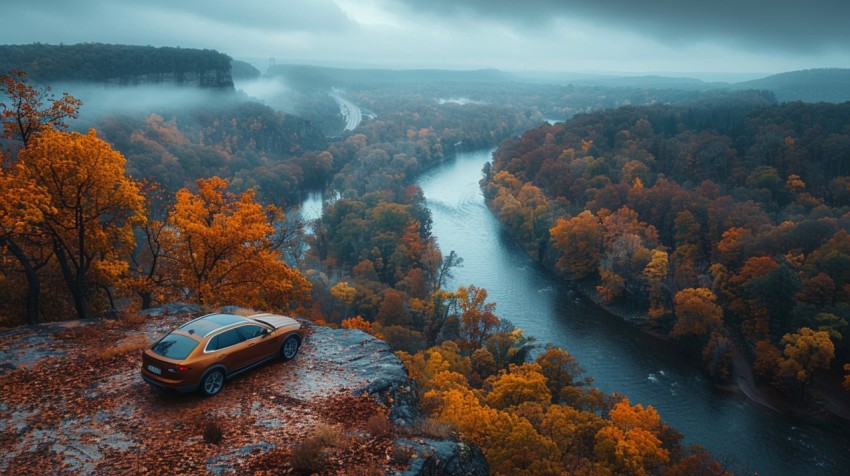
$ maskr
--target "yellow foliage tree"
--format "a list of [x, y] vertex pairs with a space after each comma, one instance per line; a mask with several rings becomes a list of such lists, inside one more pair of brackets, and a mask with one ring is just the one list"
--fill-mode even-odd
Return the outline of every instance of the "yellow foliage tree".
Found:
[[608, 424], [603, 418], [591, 412], [581, 411], [566, 405], [550, 405], [547, 409], [539, 426], [539, 430], [541, 434], [556, 443], [562, 455], [564, 469], [571, 474], [586, 472], [593, 463], [595, 435]]
[[783, 375], [794, 379], [800, 383], [801, 388], [800, 397], [804, 395], [807, 384], [811, 383], [816, 370], [829, 368], [831, 362], [834, 357], [834, 345], [827, 331], [815, 331], [807, 327], [803, 327], [796, 333], [783, 335], [782, 342], [785, 346], [783, 353], [785, 358], [780, 361], [780, 370]]
[[552, 396], [547, 385], [546, 377], [542, 374], [540, 365], [533, 363], [527, 363], [520, 366], [510, 364], [508, 371], [502, 370], [496, 375], [489, 377], [485, 382], [485, 388], [490, 388], [485, 397], [486, 402], [489, 406], [499, 409], [503, 409], [530, 401], [534, 402], [547, 403], [551, 401]]
[[517, 415], [495, 409], [481, 404], [476, 396], [469, 390], [450, 389], [441, 396], [442, 405], [437, 414], [439, 419], [457, 428], [463, 436], [482, 448], [488, 461], [491, 473], [499, 475], [560, 475], [559, 466], [560, 453], [554, 442], [540, 434], [528, 420]]
[[633, 406], [625, 399], [614, 406], [610, 413], [612, 425], [605, 426], [596, 433], [594, 448], [598, 466], [607, 472], [618, 474], [643, 475], [652, 474], [657, 466], [670, 461], [669, 451], [662, 447], [662, 443], [657, 434], [661, 427], [660, 417], [650, 405], [644, 409], [640, 404]]
[[649, 297], [649, 312], [650, 317], [660, 317], [668, 311], [665, 305], [664, 286], [668, 273], [668, 253], [662, 250], [657, 249], [652, 251], [652, 257], [650, 261], [643, 270], [643, 274], [647, 281]]
[[255, 201], [255, 193], [251, 189], [239, 195], [227, 192], [227, 181], [217, 177], [197, 180], [197, 194], [183, 188], [177, 192], [175, 205], [168, 217], [168, 223], [175, 234], [174, 253], [167, 257], [172, 263], [172, 268], [177, 274], [177, 281], [185, 287], [188, 298], [207, 305], [233, 304], [248, 307], [283, 310], [292, 309], [304, 303], [309, 297], [310, 283], [298, 272], [284, 264], [277, 232], [283, 225], [284, 215], [278, 207], [270, 206], [264, 207]]

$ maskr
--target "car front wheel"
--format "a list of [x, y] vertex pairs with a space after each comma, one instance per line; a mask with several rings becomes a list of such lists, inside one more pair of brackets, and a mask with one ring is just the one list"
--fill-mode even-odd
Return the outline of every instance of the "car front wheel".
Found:
[[298, 352], [300, 345], [300, 341], [297, 336], [292, 335], [286, 338], [281, 348], [280, 355], [282, 360], [286, 361], [290, 360], [296, 356]]
[[220, 392], [224, 385], [224, 379], [225, 381], [224, 373], [220, 370], [213, 370], [205, 375], [201, 382], [200, 391], [205, 396], [213, 396]]

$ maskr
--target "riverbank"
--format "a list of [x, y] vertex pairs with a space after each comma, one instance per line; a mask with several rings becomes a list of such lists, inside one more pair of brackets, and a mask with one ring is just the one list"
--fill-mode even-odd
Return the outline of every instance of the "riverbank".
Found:
[[[819, 377], [810, 386], [806, 400], [802, 405], [769, 385], [758, 382], [754, 374], [752, 366], [737, 342], [732, 349], [732, 364], [728, 383], [711, 383], [714, 387], [728, 393], [739, 395], [757, 405], [802, 423], [834, 432], [850, 435], [850, 393], [840, 384], [843, 374], [833, 375], [829, 372], [820, 372]], [[678, 347], [677, 342], [657, 328], [644, 310], [624, 305], [614, 304], [604, 301], [590, 282], [565, 280], [546, 264], [540, 261], [515, 238], [505, 227], [501, 227], [517, 247], [524, 250], [525, 255], [553, 279], [564, 282], [584, 299], [597, 307], [629, 324], [644, 334], [665, 343]], [[485, 200], [485, 206], [491, 215], [496, 216], [490, 202]], [[703, 372], [698, 363], [694, 367]]]
[[[835, 371], [822, 372], [809, 388], [807, 401], [802, 406], [770, 386], [758, 382], [750, 364], [737, 344], [732, 351], [732, 363], [730, 383], [714, 383], [715, 387], [729, 393], [739, 395], [760, 406], [804, 424], [834, 433], [850, 435], [850, 394], [840, 383], [841, 375], [834, 375]], [[598, 307], [632, 325], [640, 331], [661, 341], [676, 345], [674, 340], [653, 328], [646, 313], [627, 306], [606, 303], [598, 294], [592, 284], [585, 282], [570, 282], [570, 286], [584, 298]], [[534, 261], [549, 272], [540, 262]]]

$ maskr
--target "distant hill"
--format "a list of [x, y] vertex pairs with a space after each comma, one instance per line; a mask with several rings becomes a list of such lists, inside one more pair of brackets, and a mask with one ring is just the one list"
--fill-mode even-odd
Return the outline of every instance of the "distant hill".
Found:
[[151, 84], [166, 84], [196, 86], [207, 88], [232, 89], [231, 58], [225, 54], [212, 50], [88, 43], [72, 45], [52, 45], [37, 43], [28, 45], [0, 45], [0, 73], [15, 69], [24, 71], [33, 81], [45, 83], [76, 81], [126, 85]]
[[778, 102], [800, 101], [810, 103], [823, 102], [838, 103], [850, 101], [850, 69], [829, 68], [796, 71], [777, 74], [758, 79], [734, 83], [722, 82], [708, 82], [693, 78], [652, 75], [640, 76], [582, 75], [567, 73], [562, 74], [550, 73], [543, 75], [523, 74], [518, 76], [523, 80], [527, 79], [536, 82], [549, 82], [555, 84], [571, 84], [577, 86], [588, 86], [619, 89], [675, 90], [692, 91], [718, 91], [729, 90], [736, 91], [755, 90], [772, 92]]
[[410, 70], [372, 69], [350, 69], [287, 64], [269, 67], [267, 74], [271, 76], [280, 76], [299, 87], [321, 89], [327, 89], [333, 87], [355, 87], [361, 89], [369, 89], [382, 87], [388, 85], [401, 85], [447, 83], [482, 83], [507, 82], [515, 79], [512, 74], [493, 69], [471, 70], [442, 70], [432, 69]]
[[676, 77], [653, 75], [647, 75], [643, 76], [626, 76], [620, 77], [614, 76], [602, 77], [572, 81], [574, 85], [590, 85], [615, 88], [638, 88], [661, 89], [678, 89], [685, 90], [704, 91], [728, 88], [729, 83], [713, 82], [706, 82], [699, 79], [687, 77]]
[[262, 75], [260, 71], [248, 62], [237, 60], [232, 60], [231, 63], [232, 77], [234, 80], [245, 79], [249, 80], [258, 78]]
[[800, 101], [813, 103], [820, 102], [842, 103], [850, 100], [850, 69], [830, 68], [826, 69], [813, 69], [789, 72], [773, 75], [760, 79], [733, 84], [733, 89], [761, 89], [773, 91], [780, 102]]

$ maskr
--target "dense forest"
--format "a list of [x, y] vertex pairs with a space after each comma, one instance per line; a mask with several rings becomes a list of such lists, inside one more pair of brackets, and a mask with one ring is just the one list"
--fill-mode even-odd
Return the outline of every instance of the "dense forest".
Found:
[[836, 381], [850, 356], [850, 344], [846, 338], [850, 316], [850, 220], [850, 167], [850, 104], [772, 104], [747, 94], [746, 100], [651, 107], [629, 107], [581, 115], [565, 123], [543, 126], [502, 143], [482, 185], [493, 212], [535, 258], [567, 278], [585, 284], [601, 302], [646, 310], [645, 324], [677, 340], [718, 381], [729, 380], [735, 354], [743, 351], [757, 377], [802, 402], [817, 373]]
[[159, 47], [89, 43], [70, 45], [54, 45], [37, 43], [26, 45], [0, 45], [0, 71], [4, 72], [16, 69], [25, 71], [32, 80], [44, 83], [79, 81], [121, 85], [160, 84], [188, 85], [209, 88], [232, 89], [231, 60], [229, 56], [213, 50], [185, 49], [177, 47]]
[[[418, 385], [431, 433], [447, 425], [484, 450], [493, 474], [627, 473], [632, 474], [723, 474], [726, 470], [699, 447], [684, 447], [681, 435], [661, 421], [655, 409], [598, 391], [569, 352], [549, 347], [530, 362], [534, 341], [496, 314], [496, 304], [487, 301], [487, 291], [470, 284], [451, 291], [443, 287], [462, 258], [440, 252], [430, 231], [430, 213], [413, 178], [458, 147], [490, 147], [543, 121], [539, 109], [504, 105], [441, 103], [430, 97], [390, 98], [358, 92], [356, 98], [379, 115], [349, 135], [312, 151], [311, 135], [281, 135], [279, 126], [288, 119], [258, 105], [245, 104], [223, 112], [210, 111], [103, 118], [96, 131], [70, 132], [81, 105], [71, 95], [56, 96], [27, 82], [25, 75], [4, 75], [3, 90], [17, 107], [3, 107], [4, 136], [0, 238], [2, 244], [0, 314], [4, 325], [76, 317], [111, 316], [178, 299], [213, 306], [228, 304], [301, 314], [320, 324], [362, 329], [386, 340], [398, 351]], [[314, 183], [324, 183], [333, 197], [310, 235], [262, 197], [289, 180], [294, 189]], [[262, 183], [252, 157], [282, 154], [280, 175]]]

